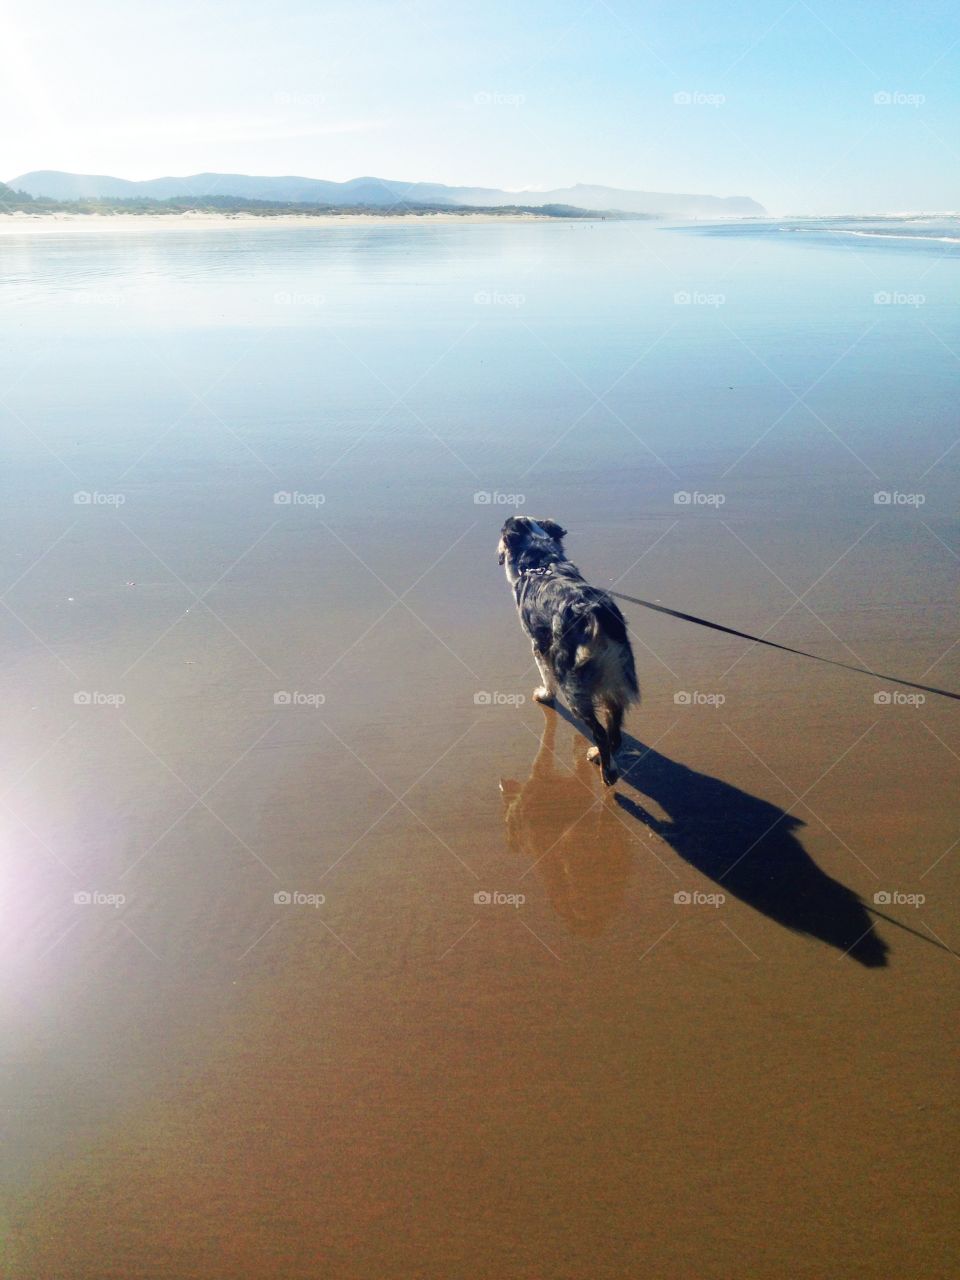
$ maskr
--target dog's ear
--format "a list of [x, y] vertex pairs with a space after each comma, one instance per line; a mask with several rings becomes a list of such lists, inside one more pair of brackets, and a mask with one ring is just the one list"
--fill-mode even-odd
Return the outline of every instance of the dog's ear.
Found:
[[550, 519], [546, 519], [538, 522], [547, 534], [552, 538], [558, 541], [562, 540], [567, 535], [567, 531], [555, 521]]
[[516, 517], [512, 517], [504, 524], [501, 534], [500, 546], [498, 556], [498, 564], [503, 565], [507, 554], [513, 555], [517, 552], [528, 533], [528, 527], [519, 525]]

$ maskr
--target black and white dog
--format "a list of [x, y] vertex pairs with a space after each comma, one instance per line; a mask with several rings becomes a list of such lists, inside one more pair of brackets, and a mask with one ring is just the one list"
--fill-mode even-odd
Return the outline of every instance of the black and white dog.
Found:
[[543, 684], [534, 693], [535, 700], [549, 704], [560, 690], [570, 708], [588, 727], [596, 744], [587, 754], [591, 760], [599, 759], [603, 781], [610, 786], [618, 776], [612, 760], [620, 745], [622, 720], [627, 707], [640, 698], [632, 651], [624, 618], [610, 594], [590, 586], [565, 555], [562, 541], [567, 532], [553, 520], [517, 516], [508, 518], [501, 531], [498, 559], [514, 592], [522, 625], [531, 642]]

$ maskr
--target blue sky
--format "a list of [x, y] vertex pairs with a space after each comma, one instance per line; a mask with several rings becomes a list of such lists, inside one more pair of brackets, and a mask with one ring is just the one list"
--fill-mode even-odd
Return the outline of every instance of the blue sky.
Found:
[[960, 11], [953, 0], [923, 3], [730, 0], [722, 4], [661, 0], [525, 3], [406, 0], [401, 3], [211, 2], [91, 0], [9, 0], [0, 50], [0, 177], [45, 167], [137, 178], [211, 170], [344, 178], [361, 175], [538, 190], [583, 181], [651, 190], [753, 195], [773, 212], [960, 210]]

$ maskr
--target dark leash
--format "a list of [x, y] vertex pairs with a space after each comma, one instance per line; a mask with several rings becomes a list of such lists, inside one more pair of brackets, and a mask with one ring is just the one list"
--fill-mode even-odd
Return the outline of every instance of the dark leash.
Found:
[[805, 651], [779, 643], [681, 611], [614, 591], [607, 591], [610, 596], [662, 614], [766, 646], [879, 679], [955, 700], [960, 700], [960, 693], [889, 675], [885, 675], [865, 668]]

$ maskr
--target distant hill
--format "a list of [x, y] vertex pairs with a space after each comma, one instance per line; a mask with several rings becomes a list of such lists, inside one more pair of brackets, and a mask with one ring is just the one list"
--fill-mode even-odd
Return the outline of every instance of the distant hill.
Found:
[[11, 179], [8, 185], [34, 196], [70, 201], [81, 199], [114, 199], [229, 196], [264, 201], [381, 208], [398, 203], [437, 206], [453, 205], [482, 207], [567, 205], [582, 209], [605, 210], [670, 217], [725, 217], [764, 216], [764, 208], [750, 197], [640, 192], [586, 184], [547, 191], [512, 192], [493, 188], [455, 187], [430, 183], [410, 183], [364, 176], [341, 183], [297, 176], [275, 177], [210, 173], [136, 181], [97, 175], [80, 175], [57, 171], [33, 171]]
[[558, 219], [581, 219], [644, 220], [655, 216], [615, 210], [595, 211], [562, 204], [530, 206], [500, 204], [493, 206], [453, 204], [426, 204], [406, 199], [380, 205], [365, 203], [331, 204], [314, 201], [301, 202], [259, 199], [228, 195], [183, 195], [163, 198], [141, 195], [124, 195], [61, 199], [48, 196], [35, 196], [0, 183], [0, 214], [26, 213], [35, 218], [59, 214], [84, 215], [173, 216], [202, 212], [270, 218], [275, 216], [322, 217], [333, 215], [364, 215], [369, 217], [418, 216], [427, 217], [436, 215], [465, 216], [479, 214], [502, 217], [529, 216]]

